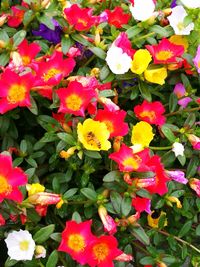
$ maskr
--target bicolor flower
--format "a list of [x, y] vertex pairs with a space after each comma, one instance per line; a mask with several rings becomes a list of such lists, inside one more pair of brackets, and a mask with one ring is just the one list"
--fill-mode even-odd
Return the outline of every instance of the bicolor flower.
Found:
[[34, 82], [34, 78], [31, 73], [28, 73], [20, 76], [20, 75], [8, 69], [7, 69], [1, 74], [0, 85], [1, 90], [0, 93], [0, 113], [3, 114], [10, 110], [11, 110], [19, 106], [20, 107], [29, 107], [31, 106], [30, 97], [30, 91], [32, 87]]
[[172, 35], [169, 39], [170, 42], [177, 45], [180, 45], [184, 47], [184, 51], [187, 52], [189, 45], [187, 38], [187, 37], [179, 35]]
[[151, 213], [150, 207], [151, 205], [151, 201], [150, 199], [137, 196], [133, 198], [132, 199], [132, 205], [135, 209], [137, 211], [141, 213], [141, 212], [146, 211], [147, 213]]
[[59, 112], [73, 114], [77, 116], [85, 116], [85, 110], [92, 99], [96, 97], [96, 92], [91, 88], [83, 87], [83, 85], [75, 80], [75, 81], [70, 82], [67, 88], [60, 88], [55, 92], [57, 93], [60, 100], [60, 107], [58, 111]]
[[193, 60], [193, 61], [198, 73], [200, 74], [200, 44], [197, 49], [196, 54]]
[[83, 124], [79, 123], [78, 124], [77, 128], [78, 138], [85, 148], [89, 150], [93, 150], [97, 151], [104, 150], [109, 150], [111, 146], [111, 144], [108, 140], [110, 133], [107, 128], [106, 124], [103, 122], [95, 121], [89, 118], [84, 121]]
[[91, 220], [79, 223], [75, 221], [68, 221], [66, 222], [66, 226], [63, 232], [62, 233], [62, 239], [60, 244], [58, 248], [59, 251], [63, 251], [71, 255], [72, 258], [77, 261], [81, 264], [83, 265], [87, 263], [88, 259], [87, 253], [88, 251], [88, 247], [91, 242], [96, 239], [93, 235], [91, 231], [91, 226], [92, 220]]
[[23, 196], [21, 192], [18, 187], [21, 186], [25, 185], [28, 181], [27, 175], [23, 172], [21, 168], [12, 166], [12, 159], [10, 155], [0, 154], [0, 201], [1, 203], [4, 199], [8, 199], [21, 203], [23, 199]]
[[155, 4], [153, 0], [135, 0], [132, 2], [134, 3], [129, 6], [131, 13], [134, 18], [135, 19], [140, 21], [144, 21], [148, 19], [153, 15], [155, 8]]
[[189, 184], [191, 188], [195, 191], [198, 197], [200, 197], [200, 180], [196, 178], [192, 178], [190, 179], [189, 180]]
[[170, 16], [167, 17], [169, 21], [170, 25], [173, 29], [175, 33], [175, 34], [180, 35], [189, 35], [190, 33], [194, 28], [194, 23], [189, 23], [189, 25], [185, 26], [184, 21], [184, 20], [187, 16], [187, 13], [183, 7], [179, 5], [173, 8], [172, 7], [172, 12]]
[[108, 19], [108, 23], [109, 25], [113, 25], [117, 28], [121, 28], [123, 24], [128, 24], [128, 22], [130, 18], [130, 14], [124, 13], [122, 8], [120, 6], [116, 6], [114, 10], [111, 11], [111, 10], [106, 9], [105, 11], [107, 15]]
[[144, 171], [148, 169], [149, 168], [145, 165], [149, 158], [149, 149], [145, 149], [137, 153], [134, 153], [132, 149], [124, 144], [122, 144], [119, 151], [113, 153], [109, 155], [109, 158], [113, 160], [118, 163], [119, 169], [121, 171], [125, 172], [140, 171]]
[[113, 218], [109, 215], [108, 214], [108, 213], [105, 207], [101, 205], [100, 205], [98, 209], [98, 211], [99, 217], [100, 217], [104, 227], [104, 231], [107, 232], [112, 235], [116, 233], [117, 231], [116, 223], [115, 222]]
[[32, 260], [34, 253], [35, 247], [35, 243], [33, 239], [31, 234], [26, 230], [21, 230], [21, 229], [18, 231], [12, 231], [12, 232], [8, 234], [7, 238], [5, 240], [8, 250], [8, 254], [11, 260], [18, 260], [16, 261], [25, 260]]
[[147, 147], [148, 147], [150, 143], [153, 139], [154, 135], [152, 129], [153, 129], [150, 124], [144, 121], [142, 121], [133, 126], [131, 139], [131, 143], [134, 145], [141, 145], [142, 148]]
[[[147, 217], [148, 225], [151, 226], [153, 228], [158, 228], [159, 226], [159, 221], [161, 217], [161, 216], [165, 216], [166, 218], [166, 213], [162, 211], [161, 210], [160, 214], [156, 214], [154, 210], [150, 215], [149, 213]], [[167, 226], [168, 224], [167, 219], [165, 219], [164, 226]]]
[[146, 45], [146, 47], [149, 51], [153, 57], [154, 61], [154, 64], [163, 64], [176, 63], [178, 59], [179, 58], [183, 55], [184, 51], [184, 47], [181, 45], [177, 45], [173, 43], [171, 43], [168, 39], [164, 38], [156, 45]]
[[164, 67], [158, 67], [154, 65], [149, 65], [149, 66], [144, 72], [144, 76], [146, 80], [152, 83], [157, 83], [155, 84], [163, 85], [165, 82], [166, 77], [167, 79], [167, 69]]
[[193, 134], [188, 134], [187, 136], [189, 141], [191, 144], [194, 150], [200, 150], [200, 138], [197, 136]]
[[162, 126], [165, 122], [166, 119], [164, 115], [163, 114], [165, 111], [165, 109], [161, 102], [157, 101], [151, 102], [144, 100], [142, 104], [140, 105], [136, 105], [134, 108], [134, 112], [137, 118], [150, 124], [154, 124], [160, 126]]
[[57, 204], [57, 207], [60, 208], [63, 203], [63, 201], [60, 194], [51, 193], [47, 192], [37, 192], [37, 193], [30, 195], [27, 200], [28, 200], [28, 202], [34, 205], [39, 205], [46, 206], [54, 204]]
[[130, 40], [129, 41], [128, 36], [126, 32], [121, 32], [115, 40], [112, 45], [115, 46], [116, 46], [122, 49], [123, 51], [123, 53], [125, 53], [132, 58], [133, 58], [133, 56], [136, 51], [133, 49], [132, 48], [132, 44]]
[[[109, 109], [100, 110], [100, 108], [97, 112], [97, 114], [94, 119], [98, 121], [103, 122], [106, 124], [107, 128], [110, 133], [110, 137], [119, 136], [123, 136], [127, 134], [128, 132], [128, 124], [124, 122], [125, 116], [126, 116], [126, 112], [122, 110], [112, 111], [107, 110]], [[119, 126], [120, 124], [120, 128]]]
[[133, 57], [133, 59], [131, 65], [131, 71], [139, 75], [143, 73], [147, 68], [152, 59], [150, 52], [146, 49], [140, 49], [136, 51]]

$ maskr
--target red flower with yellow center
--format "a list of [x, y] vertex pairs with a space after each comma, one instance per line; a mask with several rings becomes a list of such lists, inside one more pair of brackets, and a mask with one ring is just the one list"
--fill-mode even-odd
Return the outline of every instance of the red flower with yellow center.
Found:
[[146, 45], [146, 47], [152, 55], [154, 60], [154, 63], [157, 64], [163, 64], [176, 63], [181, 56], [183, 55], [184, 51], [184, 46], [182, 45], [177, 45], [169, 41], [168, 39], [164, 38], [156, 45]]
[[90, 8], [81, 8], [76, 4], [74, 4], [69, 7], [70, 8], [66, 8], [65, 7], [64, 12], [66, 19], [70, 25], [73, 25], [76, 30], [79, 31], [89, 30], [95, 23], [95, 18], [96, 17], [92, 16], [92, 9]]
[[153, 124], [161, 126], [165, 123], [166, 118], [162, 115], [165, 111], [165, 109], [161, 102], [157, 101], [153, 102], [149, 102], [145, 100], [144, 100], [142, 104], [134, 107], [134, 112], [137, 118], [146, 122], [150, 124]]
[[120, 171], [126, 172], [139, 171], [143, 171], [148, 170], [148, 167], [146, 165], [146, 163], [149, 159], [150, 158], [149, 153], [149, 149], [145, 149], [137, 153], [134, 153], [132, 149], [124, 144], [123, 143], [120, 149], [120, 150], [109, 155], [109, 158], [113, 160], [118, 163]]
[[82, 84], [76, 81], [71, 81], [73, 82], [70, 82], [67, 88], [61, 88], [56, 91], [60, 99], [60, 107], [58, 111], [59, 112], [67, 113], [76, 115], [77, 116], [84, 116], [85, 110], [92, 99], [93, 98], [95, 98], [96, 94], [96, 93], [93, 89], [89, 89], [85, 87], [82, 86]]
[[9, 27], [13, 27], [16, 28], [22, 23], [24, 16], [24, 15], [26, 11], [23, 9], [19, 8], [16, 6], [12, 6], [11, 9], [11, 15], [8, 16], [8, 21], [7, 23]]
[[31, 62], [36, 56], [40, 51], [41, 49], [39, 45], [40, 44], [34, 43], [28, 44], [28, 42], [25, 38], [18, 46], [18, 51], [22, 59], [23, 65], [27, 65], [31, 63]]
[[23, 196], [21, 192], [18, 188], [18, 186], [20, 186], [25, 185], [28, 181], [26, 174], [18, 167], [13, 168], [12, 163], [12, 159], [10, 155], [8, 155], [0, 154], [0, 202], [1, 202], [5, 199], [9, 199], [20, 203], [23, 199]]
[[113, 25], [117, 28], [121, 28], [123, 24], [128, 24], [129, 18], [130, 20], [131, 15], [129, 14], [124, 13], [122, 8], [118, 6], [112, 11], [108, 10], [105, 10], [106, 14], [107, 12], [108, 18], [108, 24]]
[[8, 69], [6, 69], [4, 73], [1, 75], [0, 84], [1, 91], [0, 92], [0, 113], [2, 114], [19, 106], [22, 107], [27, 107], [31, 106], [30, 97], [30, 91], [33, 85], [34, 79], [34, 78], [31, 73], [27, 73], [27, 74], [21, 76], [12, 71]]
[[95, 237], [93, 235], [90, 230], [92, 221], [91, 220], [83, 222], [79, 223], [78, 223], [74, 221], [70, 221], [66, 222], [66, 227], [62, 233], [62, 240], [59, 246], [58, 250], [66, 252], [71, 255], [72, 258], [77, 261], [82, 265], [86, 264], [87, 260], [87, 250], [89, 243], [93, 241]]
[[[112, 111], [107, 110], [109, 109], [105, 109], [103, 110], [98, 110], [96, 115], [95, 120], [105, 123], [109, 132], [110, 132], [110, 137], [119, 136], [123, 136], [127, 134], [128, 132], [128, 124], [124, 122], [125, 116], [126, 116], [126, 112], [122, 110]], [[120, 128], [119, 126], [120, 124]]]
[[89, 246], [87, 250], [87, 256], [88, 260], [87, 262], [90, 267], [96, 267], [94, 266], [103, 267], [114, 267], [113, 260], [118, 256], [122, 254], [123, 252], [117, 248], [118, 243], [117, 242], [116, 238], [112, 236], [101, 236], [97, 238], [89, 245]]

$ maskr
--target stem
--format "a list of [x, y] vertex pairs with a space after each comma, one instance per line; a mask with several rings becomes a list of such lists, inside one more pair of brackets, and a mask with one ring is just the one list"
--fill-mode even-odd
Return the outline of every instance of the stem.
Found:
[[71, 205], [79, 205], [91, 203], [95, 203], [96, 201], [91, 200], [87, 200], [85, 201], [71, 201], [66, 204]]
[[196, 111], [200, 110], [200, 107], [195, 107], [197, 108], [186, 109], [180, 110], [170, 113], [165, 114], [166, 117], [172, 116], [183, 112], [189, 112]]
[[137, 247], [137, 248], [146, 254], [149, 255], [149, 252], [146, 250], [140, 245], [135, 242], [134, 242], [133, 246]]
[[172, 146], [160, 147], [156, 147], [150, 146], [149, 148], [153, 150], [169, 150], [173, 147]]
[[166, 232], [161, 230], [157, 230], [158, 232], [166, 236], [171, 236], [176, 240], [183, 244], [187, 245], [188, 246], [199, 253], [200, 253], [200, 250], [198, 248], [184, 240], [183, 240], [180, 238], [176, 236], [170, 234]]
[[82, 67], [83, 68], [87, 66], [96, 56], [94, 55], [92, 55]]
[[151, 32], [147, 34], [134, 39], [134, 42], [144, 39], [145, 39], [155, 34], [155, 32]]

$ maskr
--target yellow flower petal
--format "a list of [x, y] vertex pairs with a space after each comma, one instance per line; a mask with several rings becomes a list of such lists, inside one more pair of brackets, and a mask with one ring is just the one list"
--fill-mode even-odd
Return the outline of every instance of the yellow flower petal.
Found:
[[142, 147], [148, 147], [150, 143], [153, 139], [154, 135], [152, 129], [153, 129], [149, 123], [142, 121], [141, 121], [134, 126], [132, 130], [132, 134], [131, 141], [133, 145], [142, 145]]
[[134, 56], [133, 60], [131, 64], [131, 70], [132, 72], [140, 75], [141, 74], [146, 70], [148, 66], [152, 59], [150, 52], [146, 49], [138, 49], [134, 55]]
[[144, 76], [147, 81], [158, 84], [163, 85], [165, 83], [165, 79], [167, 76], [167, 71], [165, 67], [157, 67], [155, 68], [150, 68], [145, 70], [144, 72]]

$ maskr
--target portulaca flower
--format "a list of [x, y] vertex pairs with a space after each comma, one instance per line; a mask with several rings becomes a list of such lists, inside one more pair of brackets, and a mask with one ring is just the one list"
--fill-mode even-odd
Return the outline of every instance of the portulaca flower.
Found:
[[140, 21], [144, 21], [150, 18], [153, 14], [155, 9], [155, 5], [153, 0], [134, 0], [134, 5], [131, 4], [130, 7], [129, 7], [133, 17], [135, 17], [133, 18]]
[[200, 0], [181, 0], [181, 3], [188, 8], [200, 8]]
[[11, 259], [14, 260], [32, 260], [34, 253], [35, 247], [35, 243], [33, 239], [31, 234], [26, 230], [21, 230], [21, 229], [18, 231], [14, 231], [8, 234], [7, 238], [5, 240], [8, 250], [8, 254]]
[[111, 71], [115, 74], [122, 74], [127, 73], [131, 66], [132, 58], [126, 53], [124, 53], [122, 49], [118, 47], [114, 46], [111, 46], [107, 52], [106, 61]]
[[174, 144], [173, 142], [172, 149], [173, 153], [174, 152], [176, 157], [180, 156], [178, 155], [183, 156], [184, 154], [184, 147], [181, 143], [177, 142], [175, 142]]
[[173, 8], [172, 7], [172, 12], [170, 16], [167, 17], [169, 21], [170, 25], [173, 29], [176, 35], [189, 35], [190, 33], [194, 28], [194, 23], [190, 23], [189, 25], [185, 26], [184, 24], [184, 20], [187, 15], [187, 13], [183, 6], [177, 6]]

